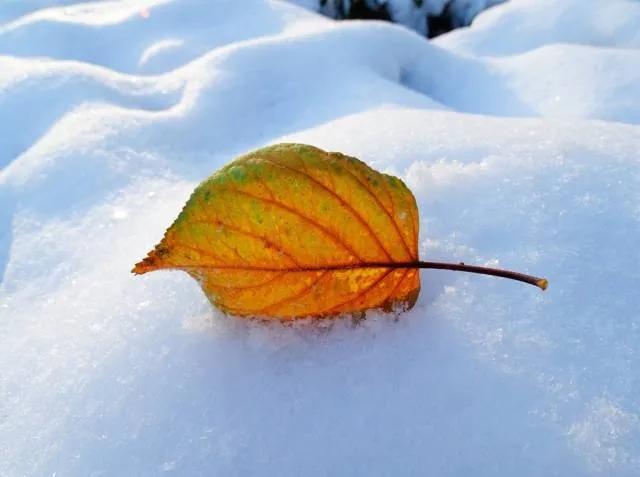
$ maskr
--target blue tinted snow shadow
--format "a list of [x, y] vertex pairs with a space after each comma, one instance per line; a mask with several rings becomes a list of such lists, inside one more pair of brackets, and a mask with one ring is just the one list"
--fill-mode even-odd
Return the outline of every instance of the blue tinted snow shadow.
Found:
[[423, 308], [394, 322], [384, 320], [354, 328], [340, 324], [336, 330], [300, 329], [293, 331], [213, 317], [224, 322], [208, 332], [147, 333], [130, 337], [126, 349], [97, 370], [71, 405], [86, 411], [72, 415], [61, 430], [58, 456], [41, 471], [63, 470], [67, 475], [86, 475], [92, 472], [150, 474], [168, 469], [183, 475], [438, 475], [585, 475], [585, 469], [568, 446], [562, 430], [544, 422], [534, 411], [544, 399], [540, 390], [524, 379], [499, 372], [473, 354], [463, 340], [444, 323], [429, 321]]

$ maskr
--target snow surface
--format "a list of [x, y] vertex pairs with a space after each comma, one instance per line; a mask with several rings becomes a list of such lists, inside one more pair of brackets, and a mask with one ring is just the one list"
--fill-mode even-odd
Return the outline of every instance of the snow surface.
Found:
[[[511, 0], [480, 15], [469, 29], [454, 31], [430, 43], [402, 27], [378, 22], [334, 22], [282, 1], [150, 0], [71, 5], [42, 9], [43, 1], [22, 2], [1, 12], [0, 43], [0, 476], [199, 475], [247, 475], [636, 476], [640, 467], [640, 161], [640, 72], [639, 1]], [[286, 325], [239, 320], [212, 310], [195, 281], [177, 271], [134, 277], [128, 270], [155, 244], [197, 183], [241, 152], [282, 141], [300, 141], [358, 156], [374, 167], [400, 175], [415, 192], [421, 212], [421, 257], [503, 266], [549, 277], [548, 292], [505, 280], [436, 271], [423, 272], [423, 290], [414, 310], [396, 317], [374, 313], [357, 326], [347, 319]]]

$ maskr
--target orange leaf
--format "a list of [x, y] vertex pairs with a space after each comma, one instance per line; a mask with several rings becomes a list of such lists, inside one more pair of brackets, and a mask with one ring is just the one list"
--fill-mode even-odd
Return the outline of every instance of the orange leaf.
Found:
[[399, 178], [379, 173], [357, 159], [337, 153], [328, 153], [312, 146], [297, 144], [282, 144], [261, 149], [237, 159], [200, 184], [162, 240], [132, 271], [137, 274], [162, 269], [184, 270], [199, 281], [206, 295], [214, 305], [235, 315], [290, 318], [331, 315], [377, 308], [388, 310], [396, 304], [408, 309], [415, 303], [420, 286], [418, 269], [406, 266], [417, 263], [418, 215], [415, 198]]

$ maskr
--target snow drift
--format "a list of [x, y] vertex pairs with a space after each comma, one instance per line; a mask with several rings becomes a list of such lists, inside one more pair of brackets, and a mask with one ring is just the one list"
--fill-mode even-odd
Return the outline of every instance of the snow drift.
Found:
[[[640, 16], [640, 3], [631, 1], [512, 0], [479, 16], [471, 28], [454, 31], [431, 43], [401, 27], [380, 23], [331, 21], [290, 4], [276, 1], [216, 2], [154, 0], [68, 5], [42, 9], [44, 2], [29, 2], [3, 12], [0, 38], [0, 475], [358, 475], [634, 475], [640, 465], [640, 330], [639, 321], [640, 239], [640, 35], [632, 27]], [[422, 273], [423, 291], [414, 311], [395, 317], [374, 314], [357, 326], [346, 320], [288, 326], [241, 321], [212, 310], [195, 282], [179, 272], [133, 278], [130, 267], [158, 240], [197, 183], [237, 155], [268, 143], [301, 141], [356, 156], [377, 168], [401, 176], [416, 194], [421, 214], [421, 257], [503, 266], [548, 276], [551, 288], [545, 293], [501, 280], [435, 271]]]

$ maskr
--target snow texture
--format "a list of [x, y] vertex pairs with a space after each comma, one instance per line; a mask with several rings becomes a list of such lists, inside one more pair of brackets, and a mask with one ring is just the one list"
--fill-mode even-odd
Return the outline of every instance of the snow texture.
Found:
[[[640, 465], [640, 124], [640, 2], [628, 0], [512, 0], [482, 13], [472, 25], [429, 42], [407, 29], [383, 22], [335, 22], [288, 3], [275, 1], [130, 0], [44, 7], [44, 1], [2, 3], [0, 49], [0, 476], [220, 475], [636, 476]], [[439, 271], [422, 272], [423, 289], [415, 309], [398, 317], [374, 313], [357, 325], [347, 319], [286, 325], [239, 320], [213, 311], [195, 281], [177, 271], [134, 277], [129, 269], [155, 244], [198, 182], [240, 153], [283, 140], [303, 142], [357, 156], [376, 168], [400, 175], [416, 194], [421, 216], [421, 257], [501, 266], [549, 277], [548, 292], [505, 280]]]

